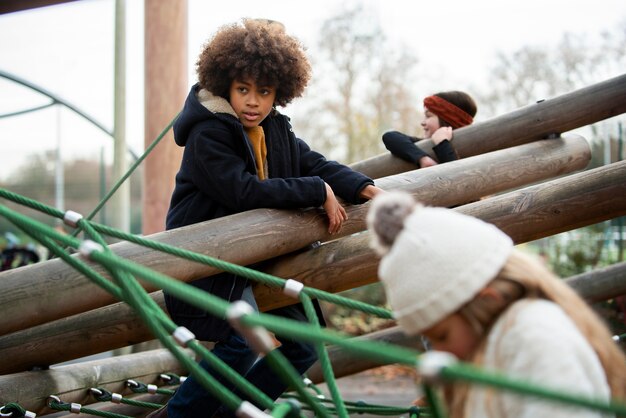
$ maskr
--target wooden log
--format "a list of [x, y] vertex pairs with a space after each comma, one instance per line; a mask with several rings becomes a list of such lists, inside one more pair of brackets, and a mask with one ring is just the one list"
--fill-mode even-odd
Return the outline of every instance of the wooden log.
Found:
[[[421, 200], [435, 205], [452, 206], [484, 196], [584, 168], [590, 159], [589, 147], [585, 139], [576, 135], [564, 139], [541, 141], [487, 154], [381, 179], [376, 183], [383, 189], [415, 190]], [[247, 265], [301, 249], [316, 241], [329, 239], [325, 216], [317, 210], [295, 211], [259, 209], [153, 235], [151, 239], [241, 265]], [[112, 296], [94, 285], [86, 278], [58, 259], [0, 273], [0, 303], [5, 313], [0, 328], [1, 335], [93, 309], [115, 302]], [[120, 256], [180, 280], [187, 281], [217, 273], [217, 269], [197, 263], [189, 262], [130, 243], [119, 243], [109, 246]], [[365, 229], [366, 204], [346, 207], [350, 218], [344, 225], [340, 234], [332, 235], [333, 240]]]
[[[81, 356], [92, 354], [94, 349], [107, 350], [122, 346], [128, 341], [137, 342], [141, 339], [151, 338], [146, 330], [139, 328], [139, 322], [125, 305], [88, 312], [71, 320], [60, 320], [0, 337], [0, 355], [11, 360], [0, 366], [0, 373], [12, 372], [39, 364], [43, 361], [58, 362], [75, 357], [79, 351]], [[326, 244], [317, 249], [298, 255], [275, 260], [266, 271], [279, 277], [293, 277], [315, 287], [334, 293], [374, 282], [377, 278], [376, 273], [377, 259], [369, 248], [369, 237], [367, 233], [362, 233]], [[280, 289], [257, 286], [255, 291], [262, 311], [294, 302], [286, 298]], [[517, 215], [524, 218], [526, 210], [532, 213], [533, 205], [527, 205]], [[53, 348], [64, 343], [73, 349], [58, 350]], [[98, 343], [94, 344], [82, 342], [86, 337]], [[542, 223], [538, 222], [533, 228], [546, 227]], [[597, 181], [601, 181], [602, 173], [596, 176]], [[328, 279], [341, 276], [341, 280]], [[579, 192], [570, 189], [571, 194]], [[481, 202], [487, 208], [488, 202]], [[626, 172], [621, 174], [626, 180]], [[578, 214], [584, 216], [584, 211]]]
[[[564, 279], [566, 283], [579, 293], [587, 302], [592, 303], [603, 301], [626, 293], [626, 261], [604, 268], [581, 274]], [[381, 365], [380, 363], [354, 356], [346, 350], [336, 346], [332, 346], [328, 350], [335, 377], [339, 378], [361, 372]], [[409, 336], [405, 335], [399, 326], [394, 326], [384, 330], [368, 334], [357, 338], [370, 341], [388, 342], [397, 345], [413, 348], [418, 350], [422, 349], [421, 337]], [[324, 381], [320, 363], [316, 362], [307, 372], [307, 376], [315, 383], [320, 383]]]
[[47, 414], [55, 412], [44, 405], [48, 395], [57, 395], [65, 402], [72, 402], [84, 404], [94, 403], [95, 399], [89, 394], [88, 389], [94, 387], [100, 387], [109, 391], [126, 395], [133, 393], [125, 387], [126, 380], [131, 379], [148, 384], [164, 385], [159, 378], [160, 374], [169, 372], [181, 375], [186, 373], [175, 358], [165, 349], [158, 349], [145, 352], [68, 365], [60, 366], [53, 369], [33, 372], [26, 372], [0, 376], [0, 406], [10, 402], [16, 402], [25, 408], [38, 414]]
[[[130, 306], [124, 303], [117, 303], [8, 334], [0, 337], [0, 357], [4, 359], [0, 364], [0, 374], [14, 373], [35, 368], [45, 368], [55, 364], [147, 341], [156, 338]], [[162, 291], [150, 294], [161, 308], [166, 309]]]
[[603, 301], [622, 295], [626, 295], [626, 262], [622, 262], [610, 266], [566, 278], [566, 282], [580, 294], [583, 298], [592, 303]]
[[[495, 196], [489, 199], [488, 205], [476, 203], [466, 205], [458, 210], [474, 217], [479, 213], [501, 228], [505, 232], [521, 242], [526, 242], [622, 216], [626, 213], [626, 160], [543, 183], [535, 187], [518, 190], [514, 195], [502, 196]], [[536, 225], [542, 223], [541, 229], [529, 228], [529, 225]], [[524, 210], [528, 206], [534, 207], [531, 213]], [[524, 212], [526, 216], [520, 217], [519, 212]]]
[[[624, 96], [626, 89], [626, 74], [553, 98], [537, 102], [497, 117], [455, 130], [453, 142], [456, 150], [461, 158], [477, 155], [538, 140], [554, 133], [562, 133], [606, 119], [626, 112], [626, 100]], [[352, 168], [375, 179], [415, 169], [415, 165], [397, 158], [388, 152], [351, 165]], [[420, 148], [434, 157], [431, 139], [419, 142]]]

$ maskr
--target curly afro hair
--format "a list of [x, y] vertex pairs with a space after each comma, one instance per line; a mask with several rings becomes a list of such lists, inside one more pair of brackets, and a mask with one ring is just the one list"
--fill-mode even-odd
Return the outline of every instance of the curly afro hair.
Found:
[[275, 104], [283, 107], [297, 97], [301, 97], [311, 76], [311, 67], [302, 45], [296, 38], [287, 35], [282, 24], [271, 20], [255, 19], [243, 19], [242, 24], [235, 23], [224, 26], [206, 43], [197, 62], [197, 72], [200, 85], [215, 95], [228, 99], [232, 81], [251, 79], [260, 84], [271, 86], [277, 89]]

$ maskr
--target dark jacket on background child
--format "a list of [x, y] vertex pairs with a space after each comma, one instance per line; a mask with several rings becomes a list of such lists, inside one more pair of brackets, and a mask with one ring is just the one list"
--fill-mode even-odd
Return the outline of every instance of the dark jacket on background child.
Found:
[[[422, 139], [407, 135], [398, 131], [391, 131], [384, 133], [382, 138], [386, 148], [395, 156], [413, 164], [419, 165], [420, 158], [428, 155], [425, 151], [417, 147], [414, 143]], [[432, 148], [436, 156], [439, 163], [443, 163], [458, 160], [458, 156], [450, 141], [445, 140]]]

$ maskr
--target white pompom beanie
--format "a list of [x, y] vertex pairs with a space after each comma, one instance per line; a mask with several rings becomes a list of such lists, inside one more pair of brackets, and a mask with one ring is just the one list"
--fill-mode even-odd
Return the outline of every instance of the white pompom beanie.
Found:
[[379, 277], [384, 283], [388, 301], [399, 324], [407, 335], [415, 335], [427, 329], [457, 310], [470, 300], [495, 277], [504, 265], [513, 248], [513, 243], [510, 237], [493, 225], [473, 217], [461, 214], [449, 209], [419, 206], [405, 219], [403, 230], [398, 235], [389, 251], [381, 260], [378, 271]]

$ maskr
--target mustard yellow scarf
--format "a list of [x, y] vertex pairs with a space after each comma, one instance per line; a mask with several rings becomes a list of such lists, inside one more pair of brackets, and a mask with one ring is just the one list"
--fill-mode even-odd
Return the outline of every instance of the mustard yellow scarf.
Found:
[[267, 151], [264, 132], [263, 128], [260, 126], [256, 126], [251, 128], [245, 128], [254, 152], [255, 159], [258, 176], [261, 181], [267, 178]]

